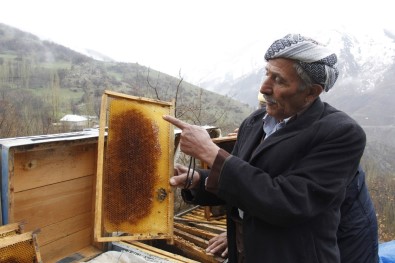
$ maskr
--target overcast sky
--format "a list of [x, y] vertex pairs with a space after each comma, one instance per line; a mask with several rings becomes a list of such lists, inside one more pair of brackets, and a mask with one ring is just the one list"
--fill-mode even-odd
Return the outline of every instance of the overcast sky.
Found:
[[[77, 0], [3, 0], [0, 9], [0, 22], [32, 33], [40, 37], [77, 50], [84, 48], [95, 50], [118, 61], [139, 63], [178, 77], [179, 70], [184, 74], [206, 67], [225, 57], [230, 56], [243, 47], [256, 40], [266, 40], [270, 42], [288, 33], [302, 33], [306, 35], [313, 31], [323, 31], [343, 25], [359, 30], [369, 27], [395, 28], [395, 17], [390, 0], [376, 0], [372, 1], [356, 0], [291, 0], [263, 1], [242, 0], [236, 1], [226, 0]], [[262, 48], [262, 57], [267, 47]]]

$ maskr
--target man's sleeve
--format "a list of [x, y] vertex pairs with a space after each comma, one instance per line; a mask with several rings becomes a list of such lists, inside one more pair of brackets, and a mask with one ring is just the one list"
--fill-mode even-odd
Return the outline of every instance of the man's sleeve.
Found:
[[217, 193], [218, 189], [218, 185], [220, 177], [221, 170], [226, 160], [230, 155], [229, 153], [222, 149], [221, 148], [218, 152], [218, 153], [214, 162], [209, 175], [206, 180], [205, 187], [206, 190], [212, 193]]

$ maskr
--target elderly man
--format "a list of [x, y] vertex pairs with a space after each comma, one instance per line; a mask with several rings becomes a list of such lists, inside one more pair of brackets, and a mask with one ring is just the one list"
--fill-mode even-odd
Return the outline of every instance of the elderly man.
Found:
[[270, 46], [265, 55], [267, 61], [266, 76], [260, 89], [266, 101], [266, 107], [253, 113], [241, 124], [236, 144], [231, 155], [213, 143], [205, 130], [198, 126], [190, 125], [170, 116], [164, 116], [164, 119], [182, 129], [180, 147], [183, 152], [208, 164], [211, 169], [191, 173], [185, 166], [176, 166], [175, 175], [169, 181], [173, 186], [189, 188], [183, 191], [183, 196], [186, 201], [204, 205], [213, 205], [226, 203], [228, 207], [228, 225], [227, 230], [229, 262], [298, 262], [302, 263], [317, 262], [340, 262], [340, 254], [337, 242], [337, 231], [340, 220], [340, 208], [345, 196], [346, 188], [355, 176], [366, 142], [365, 134], [360, 126], [346, 114], [321, 101], [319, 96], [323, 90], [328, 91], [334, 84], [339, 73], [335, 66], [337, 59], [335, 54], [315, 41], [297, 34], [292, 34], [276, 41]]

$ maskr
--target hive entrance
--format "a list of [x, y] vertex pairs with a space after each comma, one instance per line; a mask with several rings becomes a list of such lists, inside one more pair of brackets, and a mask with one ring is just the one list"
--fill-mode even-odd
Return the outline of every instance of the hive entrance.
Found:
[[[100, 122], [97, 179], [95, 229], [95, 240], [100, 241], [109, 241], [147, 239], [168, 239], [172, 237], [173, 219], [173, 194], [169, 184], [169, 179], [173, 171], [173, 155], [174, 135], [171, 125], [162, 119], [163, 115], [173, 115], [173, 104], [164, 102], [130, 96], [106, 91], [103, 95]], [[107, 136], [105, 136], [105, 127], [107, 127]]]

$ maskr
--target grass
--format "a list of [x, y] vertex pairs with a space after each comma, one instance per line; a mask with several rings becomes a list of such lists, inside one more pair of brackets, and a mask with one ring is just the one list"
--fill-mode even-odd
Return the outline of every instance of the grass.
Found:
[[40, 66], [44, 68], [51, 69], [70, 69], [72, 64], [70, 61], [58, 61], [56, 62], [44, 62], [40, 63]]

